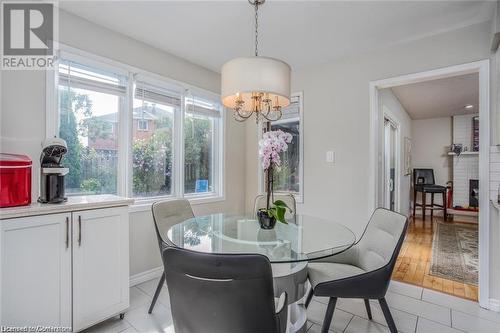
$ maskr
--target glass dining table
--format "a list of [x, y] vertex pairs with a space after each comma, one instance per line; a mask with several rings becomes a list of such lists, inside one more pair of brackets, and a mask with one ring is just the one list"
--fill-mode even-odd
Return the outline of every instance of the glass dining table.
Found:
[[293, 218], [287, 220], [287, 224], [277, 222], [275, 228], [270, 230], [262, 229], [254, 216], [247, 216], [227, 214], [212, 214], [192, 218], [175, 225], [169, 229], [166, 236], [175, 246], [203, 253], [235, 254], [240, 253], [265, 255], [271, 263], [273, 272], [275, 294], [277, 298], [282, 292], [287, 292], [289, 307], [289, 332], [305, 332], [307, 324], [306, 311], [302, 300], [305, 296], [307, 276], [307, 262], [332, 256], [347, 250], [355, 244], [356, 238], [353, 232], [345, 226], [330, 220], [304, 215], [297, 215]]

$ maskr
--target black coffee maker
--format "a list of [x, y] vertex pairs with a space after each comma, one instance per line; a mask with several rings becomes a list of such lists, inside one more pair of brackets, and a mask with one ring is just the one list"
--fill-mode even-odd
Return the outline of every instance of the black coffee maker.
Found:
[[45, 140], [40, 158], [41, 167], [40, 176], [40, 197], [38, 198], [38, 202], [43, 203], [59, 203], [67, 201], [65, 194], [65, 186], [64, 177], [69, 171], [69, 169], [64, 167], [60, 162], [67, 151], [67, 145], [64, 139], [56, 138], [52, 138]]

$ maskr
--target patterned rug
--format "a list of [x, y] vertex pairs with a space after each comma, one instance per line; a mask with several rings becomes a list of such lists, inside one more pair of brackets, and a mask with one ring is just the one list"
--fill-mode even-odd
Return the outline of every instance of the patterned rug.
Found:
[[434, 231], [432, 249], [432, 259], [431, 263], [430, 274], [436, 276], [468, 284], [477, 285], [478, 281], [478, 270], [479, 266], [478, 253], [478, 229], [476, 225], [454, 224], [442, 223], [438, 222]]

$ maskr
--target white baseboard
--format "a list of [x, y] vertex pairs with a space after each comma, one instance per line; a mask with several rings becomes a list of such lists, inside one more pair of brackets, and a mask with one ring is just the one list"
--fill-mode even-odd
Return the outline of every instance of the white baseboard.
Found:
[[163, 266], [159, 266], [159, 267], [154, 268], [147, 271], [130, 276], [130, 283], [129, 281], [130, 287], [131, 287], [161, 276], [163, 272]]
[[500, 312], [500, 300], [496, 299], [490, 299], [490, 310], [497, 312]]

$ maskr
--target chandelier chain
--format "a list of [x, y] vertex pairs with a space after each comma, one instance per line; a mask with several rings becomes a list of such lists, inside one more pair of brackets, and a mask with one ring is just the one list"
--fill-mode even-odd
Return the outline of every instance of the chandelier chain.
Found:
[[258, 56], [258, 10], [259, 2], [256, 0], [254, 5], [255, 9], [255, 56]]

